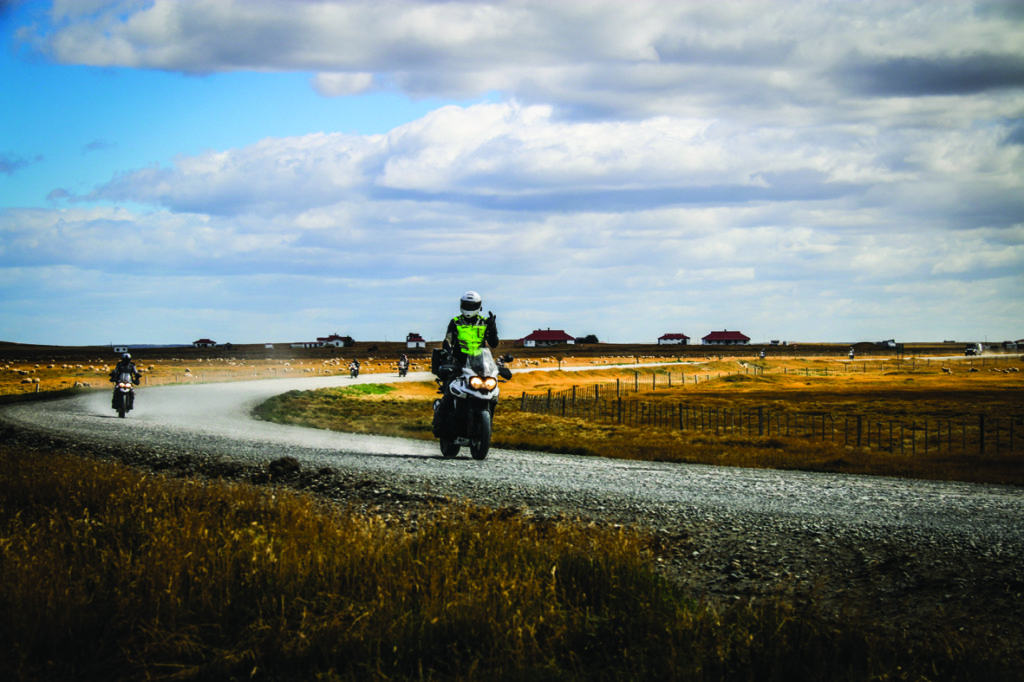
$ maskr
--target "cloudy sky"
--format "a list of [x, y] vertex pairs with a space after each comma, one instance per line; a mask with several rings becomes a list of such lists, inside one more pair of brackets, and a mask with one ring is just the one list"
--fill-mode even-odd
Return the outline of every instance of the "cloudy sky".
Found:
[[362, 340], [401, 340], [412, 330], [438, 340], [465, 289], [479, 290], [507, 340], [547, 327], [612, 342], [651, 342], [669, 331], [699, 339], [713, 330], [741, 330], [755, 341], [998, 340], [1024, 338], [1024, 3], [1017, 1], [739, 1], [551, 0], [406, 2], [391, 0], [0, 0], [0, 341], [67, 344], [301, 341], [336, 332]]

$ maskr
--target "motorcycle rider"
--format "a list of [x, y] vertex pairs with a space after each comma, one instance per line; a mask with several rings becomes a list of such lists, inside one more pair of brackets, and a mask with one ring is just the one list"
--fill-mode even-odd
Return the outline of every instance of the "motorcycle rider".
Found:
[[398, 367], [400, 371], [404, 370], [408, 370], [409, 364], [409, 360], [406, 354], [403, 354], [400, 359], [398, 363]]
[[[484, 344], [491, 348], [496, 348], [499, 344], [495, 314], [489, 311], [487, 318], [483, 317], [481, 296], [475, 291], [469, 290], [460, 298], [460, 314], [452, 318], [448, 325], [441, 348], [450, 355], [453, 363], [460, 371], [469, 356], [479, 355]], [[440, 436], [444, 422], [452, 407], [453, 398], [448, 387], [458, 371], [443, 377], [444, 383], [442, 402], [434, 413], [433, 432], [435, 436]]]
[[349, 366], [350, 372], [355, 372], [357, 375], [360, 369], [360, 364], [357, 359], [353, 359]]
[[[114, 393], [112, 397], [112, 408], [117, 409], [116, 398], [117, 390], [116, 385], [118, 379], [122, 373], [126, 373], [130, 374], [133, 384], [137, 385], [140, 383], [141, 375], [132, 361], [130, 354], [126, 352], [122, 354], [118, 363], [109, 375], [109, 380], [115, 384]], [[134, 392], [128, 394], [128, 409], [133, 409]]]

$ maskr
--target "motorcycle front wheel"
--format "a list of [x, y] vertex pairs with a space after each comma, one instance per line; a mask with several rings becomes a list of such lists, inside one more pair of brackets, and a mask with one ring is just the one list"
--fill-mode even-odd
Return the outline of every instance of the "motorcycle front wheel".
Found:
[[470, 451], [473, 458], [477, 460], [484, 460], [487, 456], [489, 450], [491, 438], [491, 414], [488, 408], [485, 407], [477, 412], [475, 416], [472, 432], [470, 436]]

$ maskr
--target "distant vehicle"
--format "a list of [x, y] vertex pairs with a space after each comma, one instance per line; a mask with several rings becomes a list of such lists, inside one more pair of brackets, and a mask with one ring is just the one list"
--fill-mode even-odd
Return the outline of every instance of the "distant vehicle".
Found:
[[972, 343], [967, 345], [965, 349], [965, 356], [975, 356], [982, 355], [984, 349], [982, 343], [978, 342], [979, 343]]
[[135, 394], [133, 384], [139, 384], [138, 379], [134, 378], [131, 373], [127, 371], [122, 371], [113, 380], [115, 385], [112, 402], [112, 408], [116, 410], [119, 418], [124, 418], [129, 411], [133, 408]]

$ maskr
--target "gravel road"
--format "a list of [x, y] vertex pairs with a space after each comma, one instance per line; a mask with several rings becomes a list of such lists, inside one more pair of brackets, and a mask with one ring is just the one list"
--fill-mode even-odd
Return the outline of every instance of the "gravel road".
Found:
[[[48, 439], [105, 452], [119, 451], [154, 464], [186, 461], [199, 470], [213, 465], [239, 472], [266, 471], [269, 464], [286, 456], [296, 459], [304, 475], [302, 487], [392, 513], [412, 510], [441, 497], [464, 498], [485, 505], [515, 508], [535, 516], [577, 517], [602, 523], [638, 523], [655, 531], [661, 568], [674, 579], [711, 600], [753, 598], [780, 591], [813, 599], [818, 605], [848, 617], [865, 616], [893, 627], [924, 629], [941, 624], [971, 630], [1015, 648], [1024, 643], [1021, 610], [1024, 599], [1024, 490], [1015, 487], [626, 461], [492, 449], [486, 461], [441, 459], [436, 443], [383, 437], [359, 436], [253, 421], [250, 410], [266, 398], [286, 391], [382, 381], [382, 375], [364, 375], [355, 380], [339, 376], [141, 388], [133, 411], [125, 420], [115, 417], [106, 390], [58, 400], [0, 406], [0, 421], [8, 438]], [[411, 373], [409, 381], [429, 381], [429, 373]]]

